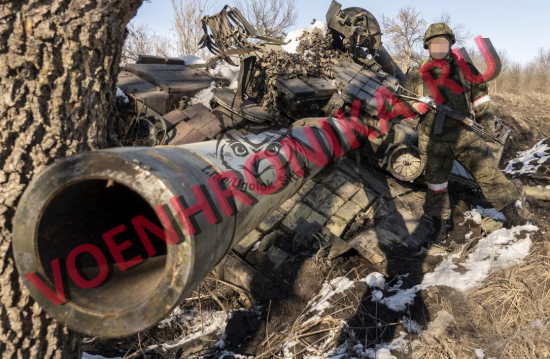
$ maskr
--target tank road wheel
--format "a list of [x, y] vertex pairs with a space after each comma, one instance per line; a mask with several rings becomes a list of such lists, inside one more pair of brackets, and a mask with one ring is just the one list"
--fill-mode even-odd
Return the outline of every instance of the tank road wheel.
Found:
[[422, 175], [424, 167], [418, 149], [408, 146], [400, 146], [393, 151], [392, 151], [388, 165], [388, 171], [397, 179], [408, 182], [412, 182]]

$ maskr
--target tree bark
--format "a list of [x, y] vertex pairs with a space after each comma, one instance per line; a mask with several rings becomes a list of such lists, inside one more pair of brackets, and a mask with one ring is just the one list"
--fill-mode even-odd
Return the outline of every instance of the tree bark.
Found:
[[126, 35], [125, 28], [143, 0], [0, 0], [0, 307], [0, 355], [3, 359], [14, 358], [78, 358], [79, 344], [78, 337], [49, 317], [29, 296], [19, 279], [12, 256], [11, 241], [12, 221], [19, 198], [31, 179], [56, 159], [107, 145], [108, 120], [113, 108], [116, 76], [118, 72], [122, 46]]

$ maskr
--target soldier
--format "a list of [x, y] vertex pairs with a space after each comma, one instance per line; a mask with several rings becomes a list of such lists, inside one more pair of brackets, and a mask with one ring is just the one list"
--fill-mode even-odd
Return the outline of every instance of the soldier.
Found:
[[[455, 120], [443, 117], [442, 134], [433, 133], [436, 115], [433, 111], [427, 113], [419, 127], [419, 149], [426, 164], [425, 177], [428, 187], [424, 207], [424, 214], [416, 231], [408, 238], [407, 246], [418, 248], [432, 241], [443, 241], [452, 226], [450, 202], [448, 192], [448, 180], [455, 160], [460, 161], [471, 173], [479, 185], [486, 199], [498, 210], [503, 212], [507, 219], [507, 226], [522, 224], [531, 217], [523, 199], [522, 190], [504, 176], [498, 167], [493, 148], [483, 139]], [[461, 85], [464, 91], [459, 94], [444, 86], [438, 86], [446, 105], [458, 112], [471, 115], [482, 125], [487, 128], [494, 115], [486, 83], [474, 84], [466, 80], [451, 52], [451, 47], [456, 41], [454, 33], [446, 23], [436, 23], [429, 26], [424, 36], [424, 47], [429, 51], [430, 61], [444, 61], [450, 68], [449, 78]], [[441, 68], [435, 67], [430, 70], [433, 79], [441, 74]], [[423, 95], [430, 95], [427, 84], [423, 83]], [[480, 74], [473, 65], [469, 64], [474, 74]], [[416, 109], [422, 108], [421, 104], [414, 104]]]

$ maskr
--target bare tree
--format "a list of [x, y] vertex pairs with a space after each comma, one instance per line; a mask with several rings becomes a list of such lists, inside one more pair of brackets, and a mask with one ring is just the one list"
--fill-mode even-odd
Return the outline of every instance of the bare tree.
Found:
[[295, 0], [238, 0], [235, 6], [241, 9], [244, 15], [256, 28], [261, 35], [268, 36], [279, 36], [284, 35], [287, 30], [296, 23], [297, 16]]
[[522, 64], [511, 61], [504, 51], [499, 51], [499, 55], [503, 66], [500, 76], [491, 82], [490, 87], [492, 93], [525, 93], [530, 92], [550, 94], [550, 88], [548, 84], [550, 81], [550, 50], [540, 49], [538, 54], [532, 61]]
[[[505, 50], [497, 50], [501, 63], [502, 67], [500, 75], [495, 79], [489, 83], [489, 91], [492, 93], [498, 93], [504, 90], [506, 85], [506, 75], [510, 70], [513, 64]], [[485, 62], [480, 59], [482, 56], [477, 49], [476, 58], [474, 58], [474, 63], [479, 70], [484, 71], [485, 67]], [[474, 53], [471, 50], [470, 53]]]
[[444, 13], [435, 21], [445, 23], [452, 29], [455, 35], [456, 40], [456, 44], [460, 46], [464, 45], [467, 40], [472, 37], [471, 33], [467, 30], [463, 24], [457, 24], [453, 22], [451, 15], [447, 13]]
[[174, 12], [174, 28], [177, 39], [177, 50], [180, 55], [196, 55], [199, 51], [199, 42], [203, 35], [203, 31], [201, 21], [202, 18], [210, 13], [212, 9], [212, 0], [172, 0], [172, 4]]
[[125, 28], [143, 0], [29, 0], [25, 1], [3, 1], [0, 7], [0, 81], [0, 180], [0, 352], [2, 358], [36, 358], [55, 359], [79, 357], [79, 338], [47, 315], [36, 303], [21, 284], [25, 273], [18, 273], [14, 263], [12, 244], [14, 215], [19, 200], [30, 180], [56, 159], [94, 148], [107, 146], [107, 129], [115, 98], [115, 83], [126, 33]]
[[422, 17], [419, 11], [411, 7], [400, 9], [398, 15], [394, 18], [384, 16], [382, 22], [384, 34], [389, 43], [388, 48], [392, 55], [404, 71], [406, 71], [421, 64], [423, 59], [422, 49], [423, 43], [423, 38], [426, 28], [426, 22]]
[[531, 82], [534, 91], [541, 92], [550, 93], [550, 50], [545, 50], [541, 48], [538, 55], [535, 59], [531, 66], [533, 69], [534, 77]]
[[135, 62], [140, 54], [149, 54], [153, 53], [152, 44], [149, 37], [147, 33], [147, 29], [144, 25], [137, 26], [134, 24], [129, 24], [127, 28], [128, 32], [128, 35], [123, 48], [122, 59], [122, 63]]
[[153, 55], [158, 56], [167, 57], [172, 57], [175, 53], [175, 48], [173, 40], [161, 35], [154, 34], [152, 37], [153, 45]]
[[128, 36], [123, 48], [122, 59], [123, 64], [134, 62], [138, 59], [139, 55], [149, 55], [167, 57], [174, 56], [175, 48], [172, 42], [169, 38], [155, 34], [146, 25], [136, 25], [131, 23], [127, 28], [128, 32]]
[[519, 92], [523, 85], [523, 79], [522, 75], [523, 71], [522, 66], [518, 63], [513, 62], [510, 66], [506, 74], [506, 82], [505, 90], [512, 92]]

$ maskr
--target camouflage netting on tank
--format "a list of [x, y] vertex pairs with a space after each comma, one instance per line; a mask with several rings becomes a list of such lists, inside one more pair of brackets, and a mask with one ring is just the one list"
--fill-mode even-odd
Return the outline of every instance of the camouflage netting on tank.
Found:
[[332, 66], [338, 63], [341, 58], [346, 55], [332, 48], [332, 38], [319, 28], [312, 31], [304, 33], [300, 38], [300, 42], [296, 53], [289, 53], [282, 51], [271, 51], [258, 54], [258, 67], [255, 78], [263, 80], [256, 89], [259, 98], [261, 98], [261, 104], [267, 110], [276, 112], [278, 107], [278, 102], [277, 79], [284, 76], [285, 78], [308, 77], [317, 77], [333, 79], [334, 75]]

